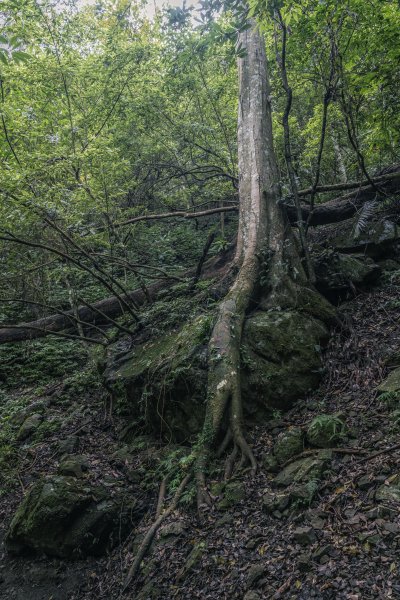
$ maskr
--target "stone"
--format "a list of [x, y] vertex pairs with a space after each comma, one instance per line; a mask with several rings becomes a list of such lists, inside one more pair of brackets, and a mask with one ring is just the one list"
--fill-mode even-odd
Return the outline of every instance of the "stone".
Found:
[[273, 449], [274, 454], [279, 464], [284, 464], [291, 458], [301, 453], [304, 447], [303, 434], [301, 429], [296, 427], [281, 433], [278, 437]]
[[104, 377], [108, 385], [124, 387], [133, 418], [143, 418], [143, 408], [144, 402], [147, 427], [158, 434], [164, 430], [177, 441], [186, 441], [201, 430], [205, 413], [205, 394], [207, 386], [208, 343], [212, 322], [211, 316], [203, 315], [187, 323], [180, 329], [152, 339], [119, 356], [113, 356], [110, 349], [110, 357]]
[[274, 455], [270, 454], [266, 454], [263, 458], [263, 465], [264, 467], [268, 472], [275, 473], [279, 472], [279, 465], [278, 461]]
[[168, 524], [161, 528], [159, 534], [160, 538], [165, 538], [178, 537], [184, 534], [187, 528], [183, 521], [176, 521]]
[[63, 439], [58, 442], [58, 451], [60, 455], [67, 454], [72, 454], [78, 450], [79, 446], [79, 437], [76, 435], [71, 435]]
[[320, 563], [324, 556], [328, 557], [332, 556], [335, 552], [334, 548], [331, 544], [327, 544], [322, 546], [321, 546], [314, 551], [312, 555], [312, 558], [316, 561]]
[[332, 455], [330, 451], [320, 451], [313, 457], [307, 457], [296, 461], [286, 466], [274, 479], [274, 485], [281, 487], [287, 487], [293, 484], [308, 484], [311, 482], [319, 480], [329, 464]]
[[356, 483], [358, 488], [362, 490], [366, 490], [373, 486], [374, 485], [374, 481], [371, 480], [369, 476], [366, 475], [357, 480], [357, 482]]
[[10, 418], [10, 423], [13, 425], [17, 425], [21, 426], [26, 419], [30, 416], [34, 414], [41, 414], [45, 411], [46, 407], [46, 403], [43, 401], [37, 401], [32, 403], [26, 407], [14, 413]]
[[78, 558], [88, 555], [100, 555], [119, 542], [132, 530], [132, 525], [143, 515], [143, 509], [139, 509], [136, 500], [116, 494], [112, 496], [107, 488], [101, 485], [93, 485], [75, 478], [57, 475], [44, 478], [36, 482], [30, 489], [14, 515], [6, 536], [5, 545], [9, 552], [14, 554], [41, 553], [60, 558]]
[[246, 579], [247, 587], [252, 587], [258, 580], [262, 578], [266, 571], [265, 565], [259, 564], [255, 564], [250, 566], [248, 570]]
[[278, 494], [271, 491], [267, 491], [262, 497], [262, 506], [264, 511], [268, 514], [273, 514], [277, 510], [284, 510], [289, 504], [290, 499], [290, 495], [285, 493]]
[[396, 261], [389, 258], [388, 259], [384, 259], [377, 262], [382, 270], [388, 272], [392, 272], [396, 271], [400, 269], [400, 264]]
[[24, 441], [34, 433], [35, 433], [39, 426], [43, 420], [43, 416], [39, 413], [35, 413], [26, 418], [21, 426], [17, 434], [16, 439], [19, 441]]
[[[187, 443], [202, 429], [205, 412], [209, 357], [208, 345], [212, 324], [212, 315], [202, 315], [183, 325], [180, 329], [167, 333], [121, 353], [117, 344], [109, 349], [108, 364], [103, 376], [107, 385], [124, 391], [133, 420], [145, 417], [148, 428], [158, 435], [164, 432], [174, 441]], [[272, 409], [286, 409], [318, 384], [322, 373], [321, 348], [329, 338], [329, 333], [324, 321], [333, 320], [336, 311], [313, 291], [306, 291], [304, 300], [296, 296], [300, 309], [294, 306], [284, 310], [265, 311], [259, 310], [246, 319], [241, 347], [242, 375], [242, 392], [246, 400], [244, 407], [246, 419], [255, 420], [270, 419]]]
[[293, 535], [294, 541], [304, 546], [312, 544], [317, 540], [316, 535], [314, 530], [310, 527], [300, 527], [294, 530]]
[[224, 484], [223, 497], [220, 501], [216, 503], [217, 510], [227, 510], [229, 509], [245, 498], [245, 485], [241, 482], [237, 482], [234, 481]]
[[177, 581], [181, 581], [183, 579], [192, 571], [197, 567], [207, 550], [207, 546], [205, 542], [199, 542], [194, 545], [187, 558], [183, 567], [177, 576]]
[[341, 227], [336, 235], [329, 240], [329, 244], [340, 251], [349, 252], [358, 252], [374, 257], [379, 257], [384, 256], [393, 245], [399, 240], [400, 236], [399, 228], [394, 222], [387, 220], [372, 221], [357, 235], [354, 234], [356, 220], [352, 220], [352, 223], [347, 230]]
[[375, 499], [379, 502], [381, 501], [399, 503], [400, 501], [400, 476], [397, 475], [388, 485], [383, 485], [378, 488], [375, 495]]
[[61, 475], [74, 477], [79, 478], [83, 477], [85, 472], [87, 472], [89, 467], [89, 463], [85, 457], [81, 455], [66, 455], [62, 460], [58, 468], [58, 473]]
[[310, 570], [312, 565], [310, 556], [306, 554], [301, 554], [298, 558], [298, 562], [297, 562], [299, 570], [302, 572], [306, 572]]
[[307, 429], [307, 438], [310, 444], [317, 447], [324, 448], [328, 448], [335, 445], [337, 443], [344, 431], [344, 422], [338, 415], [332, 414], [321, 414], [312, 420]]
[[245, 406], [246, 416], [255, 420], [261, 420], [271, 414], [271, 408], [282, 410], [289, 408], [295, 401], [302, 397], [311, 389], [315, 388], [321, 378], [322, 366], [320, 349], [329, 339], [328, 330], [322, 322], [314, 317], [296, 310], [272, 310], [267, 312], [258, 311], [247, 319], [244, 327], [242, 349], [242, 393], [246, 400]]
[[243, 600], [261, 600], [261, 598], [259, 594], [255, 591], [253, 590], [249, 590], [245, 595], [243, 598]]
[[317, 258], [314, 265], [316, 278], [316, 287], [324, 294], [329, 295], [333, 292], [338, 292], [356, 287], [363, 287], [377, 281], [381, 273], [381, 268], [369, 257], [362, 255], [350, 255], [341, 253], [331, 250], [327, 250], [320, 254]]
[[388, 376], [377, 388], [378, 394], [387, 393], [393, 393], [400, 392], [400, 368], [395, 368]]

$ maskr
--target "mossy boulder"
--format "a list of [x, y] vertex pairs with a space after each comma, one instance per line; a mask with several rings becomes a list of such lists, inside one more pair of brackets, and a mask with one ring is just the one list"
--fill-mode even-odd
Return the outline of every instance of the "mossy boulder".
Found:
[[344, 421], [339, 415], [331, 414], [321, 414], [314, 418], [309, 425], [307, 429], [307, 439], [311, 445], [321, 448], [327, 448], [335, 446], [343, 434], [345, 427]]
[[392, 221], [380, 219], [382, 220], [372, 221], [365, 226], [361, 231], [357, 232], [356, 220], [352, 220], [349, 224], [347, 228], [341, 228], [334, 236], [329, 239], [329, 243], [336, 249], [342, 252], [361, 252], [375, 258], [385, 255], [400, 239], [400, 231], [397, 225]]
[[271, 408], [283, 410], [289, 408], [295, 400], [300, 398], [317, 385], [320, 379], [322, 366], [320, 350], [328, 338], [328, 330], [322, 322], [302, 312], [295, 310], [276, 310], [267, 312], [259, 311], [247, 319], [244, 330], [242, 350], [242, 389], [245, 402], [245, 410], [249, 415], [260, 416]]
[[319, 255], [314, 263], [316, 279], [316, 285], [321, 292], [328, 295], [335, 291], [339, 291], [348, 289], [352, 286], [361, 287], [368, 285], [376, 281], [379, 277], [381, 273], [381, 267], [374, 262], [372, 258], [362, 255], [346, 254], [328, 250]]
[[[182, 328], [142, 344], [118, 357], [111, 357], [105, 376], [108, 386], [121, 387], [125, 390], [129, 410], [133, 419], [145, 419], [148, 428], [180, 443], [191, 439], [201, 430], [205, 413], [208, 372], [208, 344], [213, 322], [209, 315], [203, 315], [185, 324]], [[256, 311], [246, 321], [241, 349], [242, 371], [242, 388], [246, 418], [259, 419], [269, 415], [272, 408], [285, 409], [319, 383], [321, 372], [320, 348], [328, 340], [328, 330], [322, 321], [311, 315], [311, 301], [314, 293], [310, 292], [301, 308], [269, 311]], [[323, 319], [330, 320], [334, 315], [334, 310], [322, 300]]]
[[36, 432], [40, 425], [43, 420], [43, 416], [39, 413], [33, 413], [25, 419], [20, 428], [17, 434], [17, 441], [24, 441]]
[[179, 331], [173, 331], [139, 346], [116, 360], [111, 360], [104, 376], [110, 385], [122, 384], [125, 389], [130, 410], [134, 418], [144, 418], [149, 428], [158, 433], [160, 432], [179, 441], [185, 441], [201, 429], [205, 411], [205, 394], [207, 383], [208, 351], [208, 342], [212, 325], [210, 316], [204, 315], [186, 324]]
[[51, 556], [76, 558], [88, 555], [100, 555], [119, 541], [131, 530], [132, 520], [140, 516], [135, 500], [111, 495], [110, 491], [104, 486], [85, 483], [75, 478], [63, 476], [52, 476], [42, 479], [33, 485], [17, 510], [11, 523], [5, 541], [7, 549], [13, 554], [44, 553]]
[[386, 393], [395, 393], [400, 391], [400, 368], [397, 368], [392, 371], [384, 381], [378, 386], [377, 390], [379, 394]]
[[299, 454], [303, 451], [304, 443], [302, 430], [299, 428], [293, 428], [281, 433], [278, 437], [273, 449], [273, 452], [279, 464], [283, 464], [293, 457]]
[[398, 475], [393, 479], [392, 479], [388, 485], [383, 485], [378, 488], [375, 495], [376, 500], [382, 502], [393, 502], [398, 506], [400, 502], [400, 476]]
[[273, 486], [281, 489], [276, 490], [270, 489], [266, 491], [262, 499], [263, 510], [268, 513], [273, 513], [277, 512], [286, 514], [290, 507], [293, 508], [305, 506], [309, 506], [318, 490], [320, 481], [328, 467], [331, 459], [331, 451], [327, 450], [320, 450], [316, 456], [303, 458], [293, 462], [288, 465], [277, 475], [273, 481]]
[[309, 484], [320, 479], [327, 467], [331, 459], [331, 451], [321, 450], [316, 456], [300, 459], [291, 463], [282, 470], [274, 479], [274, 485], [281, 487], [287, 487], [296, 484]]

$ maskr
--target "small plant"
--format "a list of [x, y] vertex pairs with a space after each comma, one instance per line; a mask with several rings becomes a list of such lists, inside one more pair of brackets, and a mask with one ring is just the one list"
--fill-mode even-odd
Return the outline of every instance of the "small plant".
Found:
[[307, 437], [310, 443], [318, 447], [328, 447], [333, 445], [339, 438], [343, 436], [345, 425], [344, 421], [337, 415], [325, 414], [321, 414], [313, 419], [307, 430]]
[[385, 392], [381, 394], [380, 393], [379, 400], [382, 402], [390, 408], [394, 408], [398, 406], [399, 404], [400, 397], [400, 393], [397, 391], [392, 391], [390, 392]]

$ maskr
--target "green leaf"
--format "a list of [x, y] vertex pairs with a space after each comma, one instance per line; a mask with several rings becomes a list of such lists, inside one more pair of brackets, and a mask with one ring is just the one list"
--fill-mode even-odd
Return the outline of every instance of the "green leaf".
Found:
[[8, 61], [6, 52], [2, 49], [0, 49], [0, 62], [1, 62], [6, 65], [8, 64]]
[[15, 51], [12, 53], [12, 57], [17, 63], [29, 61], [31, 57], [29, 54], [22, 51]]

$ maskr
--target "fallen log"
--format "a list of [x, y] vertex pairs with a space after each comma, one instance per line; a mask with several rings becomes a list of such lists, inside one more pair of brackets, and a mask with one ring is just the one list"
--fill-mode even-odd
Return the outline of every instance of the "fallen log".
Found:
[[[83, 323], [97, 325], [112, 324], [112, 320], [120, 316], [126, 311], [118, 298], [112, 296], [92, 304], [80, 305], [76, 312], [72, 310], [50, 315], [31, 322], [18, 324], [18, 329], [13, 326], [0, 326], [0, 344], [37, 339], [71, 328], [71, 318], [77, 317]], [[154, 301], [160, 292], [176, 285], [176, 279], [160, 279], [147, 287], [148, 297], [141, 288], [134, 290], [122, 298], [126, 301], [134, 301], [138, 307], [145, 305], [149, 300]], [[232, 257], [232, 248], [211, 259], [206, 263], [202, 278], [207, 279], [215, 277], [220, 279], [223, 275], [226, 265]], [[193, 277], [195, 270], [193, 269], [184, 274], [188, 277]]]

